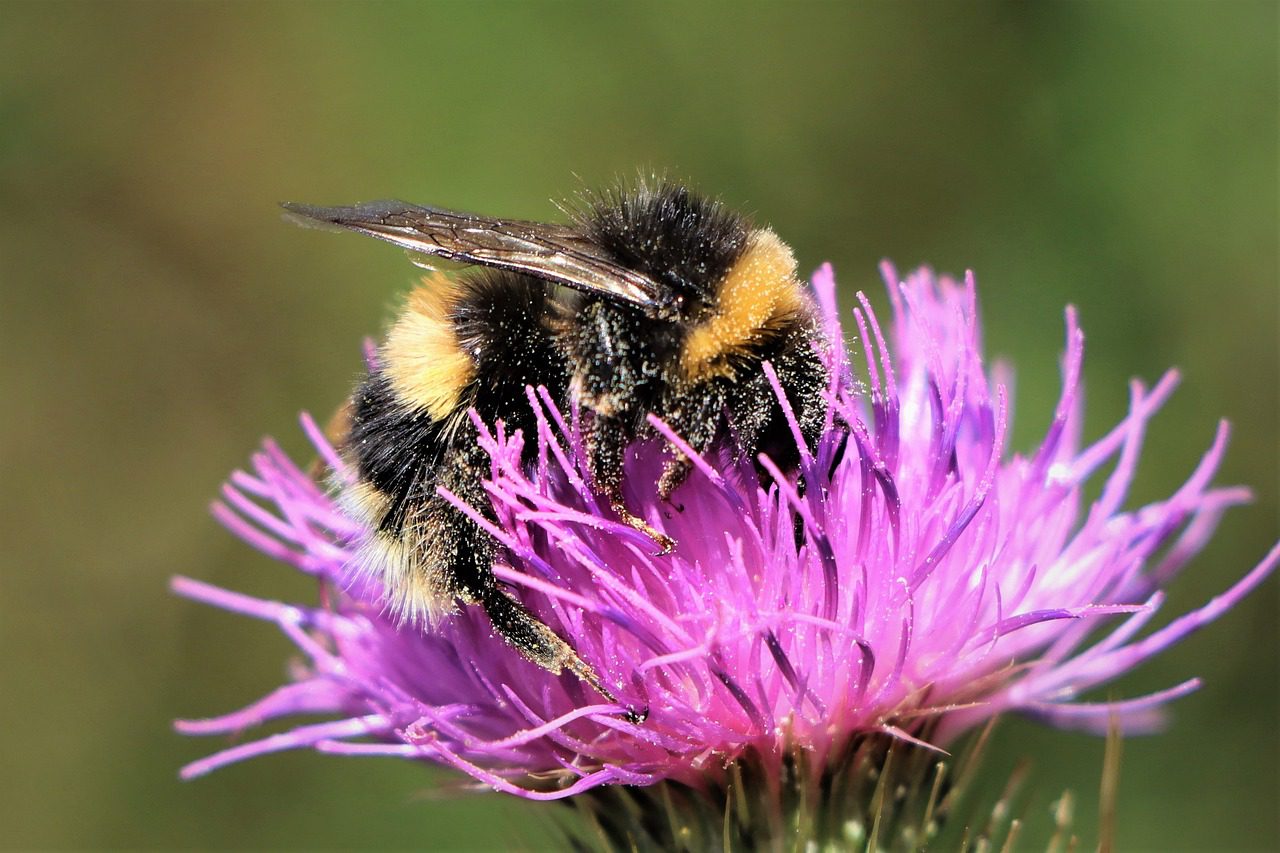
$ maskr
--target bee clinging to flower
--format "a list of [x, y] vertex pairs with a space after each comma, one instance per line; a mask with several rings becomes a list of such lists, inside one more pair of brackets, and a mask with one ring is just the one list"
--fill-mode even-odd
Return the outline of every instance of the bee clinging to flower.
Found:
[[[386, 240], [416, 253], [472, 265], [453, 277], [431, 274], [410, 294], [368, 374], [353, 395], [339, 448], [357, 480], [344, 488], [344, 504], [373, 531], [360, 550], [360, 562], [384, 585], [392, 608], [405, 619], [428, 625], [461, 602], [483, 606], [496, 631], [531, 661], [556, 674], [566, 667], [612, 701], [612, 695], [589, 664], [500, 585], [492, 569], [500, 547], [475, 521], [439, 492], [445, 489], [486, 517], [491, 517], [485, 486], [491, 462], [477, 442], [470, 415], [530, 434], [537, 427], [525, 388], [544, 387], [558, 406], [573, 400], [587, 413], [586, 446], [593, 485], [623, 521], [648, 536], [663, 554], [678, 546], [661, 528], [661, 519], [631, 513], [622, 495], [627, 447], [654, 434], [649, 415], [659, 417], [698, 454], [724, 445], [746, 459], [766, 452], [784, 472], [797, 463], [796, 434], [812, 444], [823, 428], [829, 375], [820, 323], [790, 250], [772, 231], [678, 184], [663, 183], [603, 193], [573, 212], [570, 224], [549, 224], [484, 217], [392, 201], [328, 208], [286, 204], [294, 215]], [[670, 500], [690, 471], [690, 460], [674, 447], [655, 486], [660, 500]], [[791, 425], [777, 397], [784, 393], [796, 422]], [[537, 442], [526, 442], [525, 465], [532, 464]], [[763, 367], [770, 362], [779, 390]]]

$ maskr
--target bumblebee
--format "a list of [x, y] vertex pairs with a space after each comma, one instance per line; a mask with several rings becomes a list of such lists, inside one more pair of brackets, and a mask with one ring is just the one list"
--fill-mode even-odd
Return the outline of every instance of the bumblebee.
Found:
[[[770, 229], [753, 227], [745, 217], [680, 185], [663, 181], [593, 195], [572, 210], [568, 225], [492, 218], [393, 201], [330, 208], [285, 204], [299, 218], [380, 238], [415, 253], [469, 264], [458, 276], [430, 275], [412, 292], [381, 346], [378, 359], [351, 399], [339, 450], [357, 478], [342, 496], [346, 506], [373, 530], [359, 557], [385, 587], [391, 607], [406, 621], [429, 625], [461, 604], [482, 606], [497, 633], [531, 661], [556, 674], [567, 668], [613, 702], [595, 670], [496, 581], [493, 569], [499, 545], [437, 492], [441, 486], [492, 518], [484, 485], [491, 468], [467, 413], [531, 434], [537, 427], [524, 389], [543, 385], [558, 405], [576, 401], [583, 411], [592, 487], [605, 496], [620, 519], [650, 537], [662, 556], [678, 544], [627, 508], [622, 498], [623, 464], [628, 445], [654, 435], [647, 415], [659, 416], [698, 453], [725, 447], [750, 460], [765, 451], [785, 471], [799, 462], [794, 436], [762, 365], [771, 362], [806, 442], [815, 442], [825, 418], [828, 372], [823, 356], [827, 344], [790, 249]], [[692, 469], [690, 460], [673, 447], [655, 488], [660, 499], [670, 500]], [[536, 441], [525, 442], [526, 465], [534, 462]]]

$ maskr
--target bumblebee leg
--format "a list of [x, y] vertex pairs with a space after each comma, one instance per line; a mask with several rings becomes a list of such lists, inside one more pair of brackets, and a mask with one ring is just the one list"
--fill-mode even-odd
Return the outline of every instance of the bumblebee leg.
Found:
[[663, 501], [669, 501], [673, 492], [686, 480], [692, 469], [692, 463], [689, 458], [679, 451], [675, 451], [675, 455], [667, 461], [658, 483], [659, 498]]
[[651, 526], [642, 518], [630, 512], [623, 500], [621, 492], [624, 455], [629, 439], [627, 430], [617, 421], [609, 417], [597, 415], [592, 421], [588, 442], [591, 472], [595, 488], [602, 492], [608, 497], [611, 507], [624, 523], [650, 538], [660, 549], [654, 556], [662, 556], [671, 552], [676, 546], [675, 540]]
[[534, 616], [522, 605], [495, 585], [491, 585], [482, 596], [480, 601], [496, 631], [528, 660], [557, 675], [565, 668], [578, 677], [611, 703], [617, 701], [611, 692], [607, 689], [594, 669], [580, 658], [568, 644]]
[[[484, 609], [495, 631], [529, 661], [557, 675], [567, 669], [611, 703], [617, 701], [594, 669], [580, 658], [570, 645], [558, 636], [498, 584], [492, 571], [497, 549], [493, 540], [475, 522], [437, 496], [440, 512], [430, 515], [429, 528], [421, 531], [428, 546], [423, 562], [428, 565], [449, 565], [447, 595]], [[454, 460], [449, 486], [473, 506], [485, 506], [485, 496], [478, 484], [489, 459], [477, 447], [474, 455]], [[629, 721], [638, 722], [642, 717], [630, 708], [623, 712]]]
[[611, 507], [624, 523], [649, 537], [659, 549], [653, 556], [665, 556], [673, 551], [677, 543], [673, 538], [663, 533], [650, 525], [642, 518], [631, 513], [625, 505], [619, 492], [608, 495]]

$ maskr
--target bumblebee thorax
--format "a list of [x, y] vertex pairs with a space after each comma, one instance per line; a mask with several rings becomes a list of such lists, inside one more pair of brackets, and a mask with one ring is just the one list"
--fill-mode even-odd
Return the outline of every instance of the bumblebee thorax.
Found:
[[685, 331], [679, 356], [680, 374], [692, 381], [733, 372], [733, 362], [751, 357], [752, 352], [792, 324], [808, 311], [808, 304], [796, 275], [796, 263], [792, 250], [769, 229], [753, 231], [742, 253], [716, 284], [710, 305], [699, 313]]

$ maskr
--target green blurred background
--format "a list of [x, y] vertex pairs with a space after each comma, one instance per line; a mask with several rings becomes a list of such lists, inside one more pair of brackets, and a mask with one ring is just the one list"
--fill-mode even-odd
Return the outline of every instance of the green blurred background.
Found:
[[[529, 218], [557, 216], [552, 200], [642, 168], [666, 170], [757, 214], [793, 243], [806, 270], [832, 260], [845, 289], [866, 288], [883, 304], [876, 261], [978, 272], [989, 350], [1018, 366], [1016, 446], [1028, 449], [1047, 424], [1056, 390], [1063, 304], [1078, 304], [1088, 337], [1089, 437], [1124, 415], [1128, 381], [1180, 365], [1186, 379], [1149, 437], [1133, 504], [1167, 495], [1193, 467], [1221, 415], [1234, 421], [1234, 440], [1218, 482], [1253, 484], [1258, 501], [1228, 515], [1217, 538], [1172, 589], [1167, 615], [1200, 605], [1254, 565], [1278, 534], [1277, 7], [1273, 2], [945, 5], [671, 5], [49, 3], [0, 3], [0, 443], [3, 519], [0, 845], [15, 847], [539, 847], [551, 844], [545, 808], [493, 796], [443, 800], [429, 792], [444, 773], [398, 762], [284, 754], [233, 767], [194, 783], [178, 783], [177, 767], [220, 746], [172, 734], [171, 718], [227, 711], [279, 684], [291, 649], [271, 628], [172, 598], [165, 585], [174, 572], [271, 597], [310, 598], [311, 585], [236, 541], [207, 517], [206, 503], [267, 433], [301, 456], [298, 410], [330, 411], [357, 374], [361, 336], [376, 333], [414, 274], [401, 253], [370, 241], [299, 231], [279, 219], [278, 200], [336, 203], [388, 196]], [[1111, 689], [1128, 697], [1200, 674], [1207, 686], [1178, 704], [1168, 733], [1125, 743], [1118, 835], [1120, 849], [1262, 849], [1278, 847], [1277, 584], [1272, 580], [1237, 611]], [[1023, 848], [1043, 845], [1049, 798], [1067, 786], [1078, 794], [1082, 836], [1091, 845], [1103, 743], [1013, 720], [999, 731], [992, 776], [1032, 755], [1036, 788]]]

